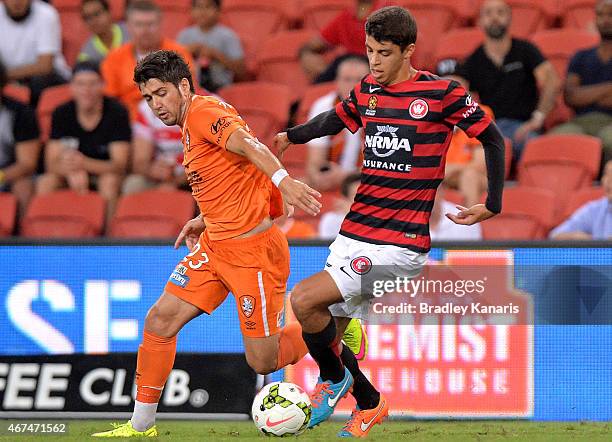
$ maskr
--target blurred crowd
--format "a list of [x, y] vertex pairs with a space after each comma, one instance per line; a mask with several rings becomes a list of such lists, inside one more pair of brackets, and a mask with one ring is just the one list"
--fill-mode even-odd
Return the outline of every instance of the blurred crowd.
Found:
[[[419, 31], [413, 66], [459, 81], [496, 122], [506, 139], [507, 178], [503, 214], [478, 226], [456, 226], [443, 215], [483, 201], [487, 183], [484, 152], [477, 140], [456, 129], [450, 142], [444, 180], [432, 211], [431, 235], [434, 240], [523, 239], [612, 239], [612, 1], [396, 0], [286, 0], [79, 0], [3, 0], [0, 4], [0, 197], [0, 213], [12, 204], [15, 216], [0, 216], [0, 235], [23, 235], [32, 203], [66, 188], [78, 194], [95, 193], [104, 200], [104, 228], [95, 234], [109, 233], [120, 199], [157, 190], [162, 196], [189, 191], [182, 166], [183, 157], [180, 128], [165, 126], [152, 114], [133, 81], [133, 69], [139, 59], [157, 49], [176, 50], [190, 63], [199, 94], [217, 94], [235, 106], [262, 141], [269, 143], [275, 133], [332, 108], [369, 72], [364, 46], [366, 17], [374, 10], [393, 3], [408, 7], [416, 17]], [[323, 193], [323, 213], [315, 219], [301, 214], [276, 221], [290, 239], [333, 239], [358, 189], [363, 134], [344, 131], [335, 136], [316, 139], [304, 146], [294, 146], [283, 159], [289, 171]]]

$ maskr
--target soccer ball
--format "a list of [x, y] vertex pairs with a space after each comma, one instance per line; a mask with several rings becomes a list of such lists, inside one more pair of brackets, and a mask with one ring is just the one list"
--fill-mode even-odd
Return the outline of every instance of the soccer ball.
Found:
[[312, 409], [310, 399], [302, 388], [294, 384], [286, 382], [275, 382], [267, 385], [256, 395], [252, 407], [252, 418], [259, 431], [266, 435], [272, 436], [299, 435], [306, 429], [310, 420]]

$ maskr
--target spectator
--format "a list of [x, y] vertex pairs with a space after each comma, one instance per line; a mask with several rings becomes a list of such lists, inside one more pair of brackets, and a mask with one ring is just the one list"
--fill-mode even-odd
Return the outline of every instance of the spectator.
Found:
[[127, 110], [117, 100], [103, 96], [104, 84], [96, 64], [89, 62], [80, 62], [75, 66], [71, 82], [72, 100], [56, 108], [53, 113], [50, 140], [46, 148], [46, 173], [39, 178], [37, 184], [37, 193], [48, 193], [66, 185], [75, 191], [86, 192], [93, 186], [108, 203], [107, 216], [112, 216], [128, 161], [131, 132]]
[[[448, 187], [459, 190], [464, 197], [466, 206], [470, 207], [480, 202], [481, 195], [486, 191], [487, 185], [486, 169], [484, 151], [480, 142], [475, 138], [469, 138], [464, 131], [457, 127], [455, 127], [446, 157], [445, 182]], [[493, 119], [493, 114], [491, 109], [485, 105], [480, 105], [484, 112]]]
[[340, 231], [341, 225], [345, 217], [348, 213], [357, 193], [361, 177], [360, 173], [354, 173], [347, 176], [342, 183], [341, 190], [342, 198], [337, 200], [335, 209], [324, 213], [319, 223], [319, 237], [322, 239], [335, 239]]
[[[353, 135], [347, 128], [338, 134], [315, 139], [307, 143], [308, 151], [308, 156], [306, 168], [308, 183], [319, 190], [338, 189], [346, 176], [358, 170], [362, 161], [361, 151], [362, 147], [363, 133], [361, 129]], [[310, 110], [308, 120], [323, 112], [333, 109], [336, 104], [348, 96], [353, 87], [369, 72], [368, 60], [361, 56], [351, 56], [339, 64], [335, 90], [315, 101]]]
[[100, 67], [106, 84], [106, 94], [117, 98], [128, 108], [132, 121], [136, 118], [138, 105], [142, 99], [140, 92], [133, 80], [133, 74], [137, 61], [151, 52], [162, 49], [175, 51], [182, 56], [192, 69], [192, 75], [196, 78], [193, 68], [193, 61], [188, 51], [177, 43], [161, 36], [161, 11], [157, 5], [149, 0], [134, 0], [129, 3], [126, 13], [128, 33], [133, 40], [110, 52]]
[[0, 191], [11, 191], [18, 201], [20, 215], [24, 213], [33, 192], [33, 175], [36, 169], [40, 153], [39, 130], [34, 112], [26, 105], [3, 96], [1, 92], [7, 81], [6, 70], [0, 62]]
[[0, 28], [2, 35], [0, 42], [0, 61], [6, 66], [8, 81], [17, 81], [28, 86], [31, 90], [31, 99], [30, 104], [35, 108], [43, 88], [63, 83], [69, 78], [69, 71], [61, 51], [61, 26], [58, 12], [50, 5], [40, 0], [5, 0], [0, 6]]
[[604, 163], [612, 159], [612, 0], [600, 0], [596, 6], [596, 24], [602, 40], [598, 46], [590, 49], [578, 51], [572, 58], [569, 64], [565, 90], [565, 102], [576, 110], [576, 116], [570, 122], [556, 127], [553, 131], [557, 133], [571, 133], [586, 134], [598, 137], [602, 140], [604, 151]]
[[502, 0], [486, 0], [482, 6], [480, 13], [480, 25], [485, 33], [485, 42], [473, 52], [457, 70], [457, 74], [466, 79], [471, 90], [477, 92], [482, 103], [491, 107], [496, 117], [496, 122], [503, 135], [512, 140], [514, 153], [513, 158], [517, 161], [527, 139], [536, 136], [543, 126], [546, 116], [554, 107], [559, 87], [559, 80], [552, 64], [544, 58], [539, 49], [529, 42], [511, 37], [509, 30], [511, 19], [511, 8]]
[[[334, 18], [321, 30], [319, 35], [315, 37], [302, 48], [299, 55], [302, 68], [310, 80], [316, 83], [334, 80], [339, 63], [348, 55], [364, 55], [365, 27], [365, 22], [370, 13], [377, 9], [380, 0], [355, 0], [355, 7], [341, 12]], [[334, 49], [347, 54], [339, 57], [328, 66], [324, 58], [324, 53]]]
[[275, 219], [275, 223], [285, 235], [289, 239], [316, 239], [316, 231], [312, 226], [303, 221], [298, 220], [292, 217], [287, 217], [287, 214]]
[[83, 46], [78, 56], [78, 61], [84, 61], [88, 60], [97, 63], [101, 63], [108, 53], [110, 51], [119, 47], [128, 41], [128, 35], [127, 30], [124, 24], [117, 24], [113, 23], [109, 5], [107, 0], [83, 0], [81, 6], [81, 15], [88, 28], [93, 35]]
[[606, 195], [598, 200], [592, 201], [579, 208], [571, 217], [550, 232], [549, 236], [551, 239], [564, 240], [577, 240], [586, 239], [601, 240], [612, 239], [612, 159], [604, 165], [604, 171], [601, 182]]
[[444, 199], [444, 185], [441, 185], [437, 190], [431, 215], [429, 224], [430, 236], [433, 241], [476, 240], [482, 239], [482, 233], [480, 223], [472, 225], [459, 225], [450, 220], [446, 215], [456, 213], [457, 209], [466, 210], [464, 207], [456, 205]]
[[132, 174], [127, 177], [123, 186], [123, 194], [133, 193], [156, 187], [174, 189], [185, 186], [187, 182], [182, 162], [183, 158], [183, 147], [180, 126], [167, 126], [153, 114], [145, 100], [139, 104], [137, 117], [132, 126], [134, 134], [132, 156]]
[[192, 16], [196, 25], [184, 29], [179, 35], [177, 41], [188, 49], [198, 63], [200, 70], [200, 86], [214, 92], [221, 88], [230, 84], [236, 79], [244, 78], [245, 73], [244, 52], [239, 38], [233, 30], [226, 26], [219, 24], [221, 0], [192, 0]]

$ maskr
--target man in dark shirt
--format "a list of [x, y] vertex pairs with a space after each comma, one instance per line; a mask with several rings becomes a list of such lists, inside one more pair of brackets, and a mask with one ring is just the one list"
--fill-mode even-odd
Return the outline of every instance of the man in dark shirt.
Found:
[[559, 79], [551, 63], [547, 61], [536, 47], [529, 42], [511, 37], [509, 31], [511, 20], [511, 8], [502, 0], [487, 0], [482, 6], [480, 14], [480, 25], [485, 33], [485, 42], [472, 53], [463, 64], [458, 67], [456, 74], [466, 79], [471, 90], [478, 93], [481, 103], [491, 107], [496, 118], [496, 122], [503, 135], [513, 141], [514, 158], [518, 159], [527, 139], [536, 135], [543, 125], [546, 116], [554, 107], [559, 87]]
[[10, 191], [17, 198], [20, 214], [23, 214], [33, 192], [33, 175], [36, 169], [40, 153], [39, 130], [34, 113], [28, 106], [1, 95], [1, 91], [7, 82], [7, 77], [5, 67], [0, 63], [0, 191]]
[[600, 0], [596, 5], [596, 24], [602, 40], [599, 45], [593, 48], [579, 51], [573, 56], [569, 64], [565, 88], [565, 102], [576, 111], [576, 117], [569, 122], [554, 128], [554, 133], [574, 133], [595, 136], [601, 139], [604, 147], [604, 159], [603, 164], [612, 159], [612, 0]]
[[37, 181], [37, 193], [48, 193], [67, 184], [70, 188], [80, 192], [86, 192], [92, 186], [97, 189], [102, 197], [108, 201], [108, 217], [112, 214], [128, 162], [131, 133], [129, 115], [125, 107], [116, 100], [103, 95], [103, 81], [96, 64], [87, 61], [78, 63], [74, 69], [71, 85], [73, 100], [59, 106], [52, 114], [51, 138], [46, 148], [46, 173]]

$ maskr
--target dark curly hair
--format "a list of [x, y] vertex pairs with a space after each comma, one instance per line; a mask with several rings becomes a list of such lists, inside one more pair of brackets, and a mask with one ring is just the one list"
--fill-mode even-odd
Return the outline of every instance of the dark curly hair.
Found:
[[182, 57], [177, 52], [166, 50], [159, 50], [151, 53], [138, 62], [134, 71], [134, 81], [139, 85], [146, 82], [151, 79], [157, 79], [163, 82], [169, 82], [173, 84], [178, 88], [182, 79], [186, 78], [189, 82], [191, 93], [195, 92], [192, 76], [188, 65]]
[[415, 20], [411, 13], [406, 9], [398, 6], [388, 6], [380, 9], [371, 14], [368, 18], [365, 27], [366, 34], [372, 37], [377, 41], [382, 43], [388, 41], [399, 46], [402, 51], [409, 45], [415, 43], [417, 38], [417, 25]]

